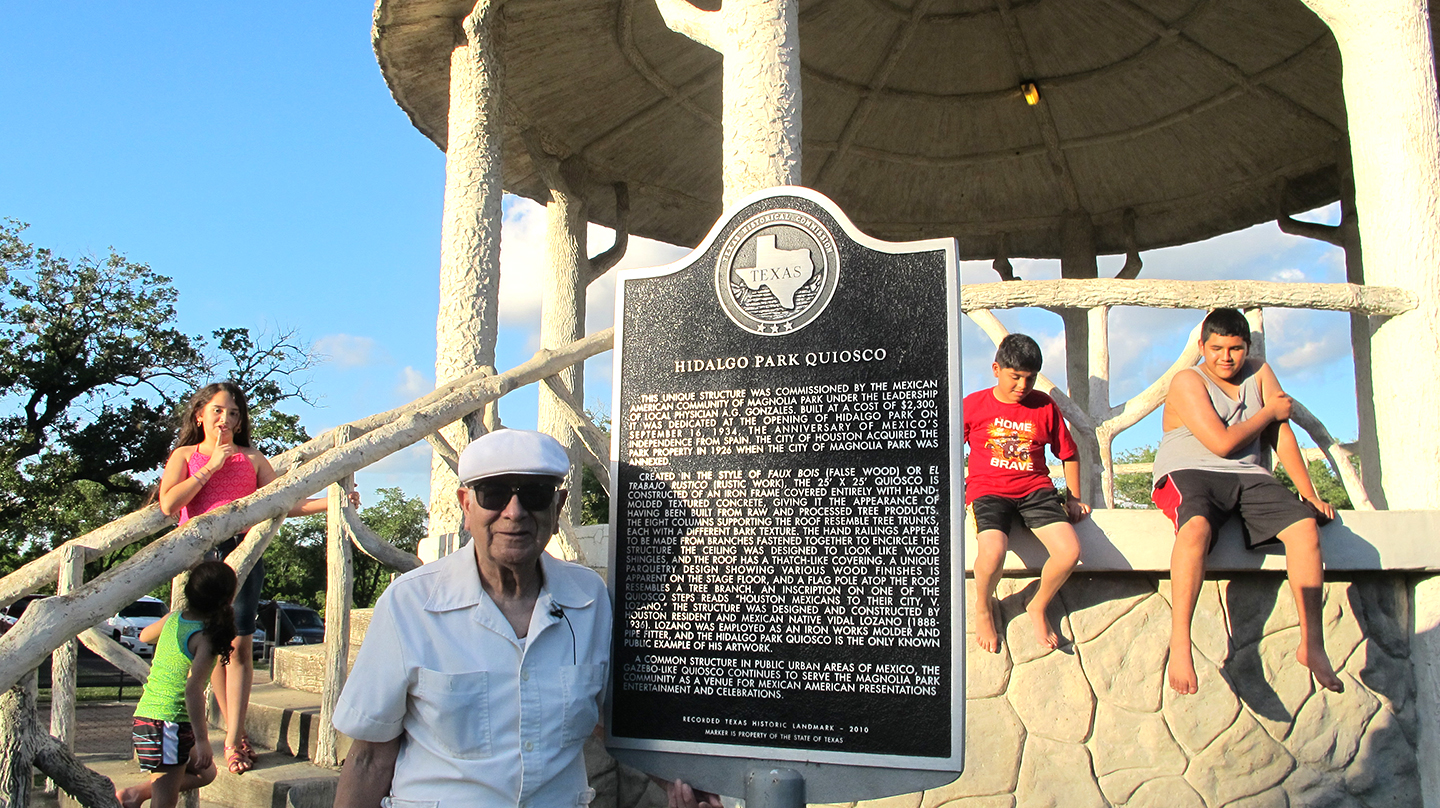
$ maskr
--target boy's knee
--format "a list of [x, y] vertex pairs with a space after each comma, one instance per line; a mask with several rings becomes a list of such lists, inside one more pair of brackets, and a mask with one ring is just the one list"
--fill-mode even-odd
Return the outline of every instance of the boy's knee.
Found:
[[1303, 550], [1318, 549], [1320, 545], [1320, 538], [1318, 526], [1314, 519], [1306, 519], [1289, 526], [1277, 536], [1287, 550]]
[[1003, 555], [1008, 549], [1008, 534], [999, 530], [986, 530], [978, 533], [976, 539], [979, 553], [988, 555], [997, 554]]
[[1080, 556], [1080, 546], [1077, 538], [1073, 534], [1065, 540], [1056, 543], [1050, 554], [1052, 559], [1072, 567], [1078, 563]]
[[1211, 536], [1211, 527], [1208, 521], [1202, 517], [1193, 517], [1178, 529], [1176, 533], [1176, 545], [1191, 548], [1208, 548]]

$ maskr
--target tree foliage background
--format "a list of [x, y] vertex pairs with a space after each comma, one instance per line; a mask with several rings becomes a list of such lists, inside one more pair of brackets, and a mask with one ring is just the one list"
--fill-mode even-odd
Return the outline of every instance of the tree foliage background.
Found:
[[[1151, 497], [1152, 475], [1147, 471], [1138, 473], [1120, 474], [1115, 475], [1115, 491], [1117, 507], [1154, 508]], [[1325, 461], [1318, 459], [1308, 462], [1308, 473], [1318, 495], [1337, 509], [1352, 509], [1352, 503], [1342, 484]], [[1155, 447], [1145, 446], [1136, 449], [1120, 453], [1114, 459], [1116, 465], [1131, 463], [1154, 463]], [[1294, 483], [1282, 467], [1276, 465], [1275, 477], [1292, 491], [1296, 491]]]
[[176, 326], [177, 293], [169, 278], [111, 249], [105, 257], [65, 258], [23, 240], [24, 223], [0, 219], [0, 575], [55, 546], [143, 506], [175, 439], [175, 411], [196, 388], [216, 378], [231, 378], [249, 392], [256, 447], [269, 454], [308, 437], [296, 417], [279, 410], [280, 403], [292, 398], [306, 399], [307, 372], [318, 359], [292, 329], [254, 336], [245, 328], [219, 328], [206, 337], [182, 333]]
[[[286, 521], [265, 553], [266, 575], [261, 597], [302, 604], [323, 610], [326, 585], [325, 516], [317, 515]], [[381, 488], [379, 502], [360, 511], [361, 519], [375, 532], [402, 550], [414, 553], [420, 539], [426, 534], [428, 511], [421, 498], [406, 497], [400, 488]], [[356, 551], [353, 602], [356, 608], [370, 608], [389, 583], [390, 570], [363, 553]]]

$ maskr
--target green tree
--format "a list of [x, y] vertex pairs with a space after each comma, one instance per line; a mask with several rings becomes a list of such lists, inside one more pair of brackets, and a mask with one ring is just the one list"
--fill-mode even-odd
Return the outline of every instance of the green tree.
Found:
[[[1338, 509], [1351, 509], [1353, 505], [1342, 483], [1332, 471], [1327, 461], [1320, 459], [1314, 459], [1307, 464], [1307, 471], [1313, 486], [1320, 498]], [[1275, 473], [1276, 478], [1292, 491], [1298, 492], [1292, 480], [1282, 467], [1277, 466]]]
[[[1317, 493], [1324, 500], [1338, 509], [1351, 509], [1352, 503], [1343, 485], [1325, 460], [1317, 459], [1308, 463], [1308, 473]], [[1115, 478], [1116, 503], [1118, 507], [1154, 508], [1151, 498], [1151, 474], [1147, 471], [1125, 474], [1117, 474]], [[1145, 446], [1121, 453], [1114, 458], [1116, 465], [1127, 463], [1154, 463], [1155, 447]], [[1282, 466], [1276, 465], [1275, 477], [1291, 491], [1298, 493], [1293, 482]]]
[[[376, 490], [381, 499], [377, 504], [361, 509], [361, 520], [378, 535], [402, 550], [412, 553], [416, 552], [420, 539], [426, 535], [428, 520], [428, 509], [420, 498], [406, 496], [401, 488], [383, 488]], [[355, 580], [353, 596], [354, 605], [359, 608], [370, 608], [388, 585], [392, 570], [362, 553], [355, 553]]]
[[[1155, 508], [1151, 500], [1152, 478], [1150, 470], [1115, 475], [1114, 490], [1117, 507], [1132, 508]], [[1137, 463], [1153, 463], [1156, 449], [1150, 445], [1135, 449], [1124, 451], [1114, 456], [1114, 465]]]
[[302, 604], [319, 609], [323, 608], [323, 595], [326, 584], [326, 519], [323, 514], [287, 520], [272, 540], [264, 555], [266, 570], [261, 597]]
[[[581, 466], [581, 491], [582, 509], [581, 524], [586, 525], [609, 523], [610, 498], [598, 478], [589, 466]], [[586, 412], [594, 424], [606, 433], [607, 440], [610, 436], [611, 422], [609, 412], [597, 404], [597, 409]]]
[[[0, 400], [6, 407], [0, 418], [0, 522], [10, 549], [17, 549], [30, 537], [74, 533], [105, 522], [114, 512], [134, 509], [148, 489], [136, 473], [156, 468], [165, 459], [171, 435], [169, 391], [192, 380], [204, 366], [197, 342], [174, 327], [176, 293], [167, 278], [113, 251], [104, 259], [86, 257], [72, 262], [21, 240], [24, 225], [8, 219], [0, 225], [0, 258], [5, 284], [0, 301]], [[79, 503], [103, 501], [106, 507], [75, 509]]]
[[[326, 518], [321, 514], [286, 521], [265, 553], [266, 573], [263, 596], [323, 609], [327, 582], [326, 535]], [[361, 519], [378, 535], [403, 550], [413, 553], [426, 531], [428, 512], [421, 498], [407, 497], [400, 488], [382, 488], [377, 491], [381, 501], [360, 511]], [[389, 584], [391, 570], [356, 549], [353, 553], [354, 565], [353, 605], [358, 608], [370, 608]]]
[[246, 393], [250, 414], [254, 447], [265, 455], [272, 456], [309, 439], [309, 435], [299, 423], [299, 416], [282, 412], [277, 406], [294, 398], [314, 406], [315, 402], [308, 394], [309, 372], [321, 361], [310, 346], [300, 339], [295, 329], [278, 329], [255, 336], [246, 328], [226, 328], [212, 331], [219, 355], [207, 357], [210, 378], [224, 378], [235, 382]]
[[57, 544], [141, 507], [177, 433], [173, 414], [195, 387], [212, 378], [233, 378], [250, 390], [256, 443], [267, 454], [308, 437], [295, 416], [281, 412], [276, 405], [291, 398], [305, 399], [306, 372], [318, 359], [290, 330], [252, 336], [247, 329], [216, 329], [213, 351], [203, 337], [182, 334], [175, 326], [177, 294], [170, 279], [112, 250], [105, 258], [66, 259], [24, 241], [22, 223], [6, 219], [0, 222], [0, 574]]

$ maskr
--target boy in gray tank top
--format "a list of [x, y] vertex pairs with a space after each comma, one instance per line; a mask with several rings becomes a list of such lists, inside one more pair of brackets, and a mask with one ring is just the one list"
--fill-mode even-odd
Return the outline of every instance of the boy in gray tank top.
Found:
[[[1200, 332], [1201, 364], [1176, 374], [1170, 385], [1163, 416], [1164, 434], [1154, 462], [1154, 502], [1175, 524], [1176, 539], [1172, 555], [1172, 631], [1168, 667], [1169, 686], [1182, 695], [1199, 691], [1191, 644], [1191, 624], [1205, 570], [1206, 557], [1218, 529], [1231, 514], [1240, 514], [1248, 547], [1279, 540], [1284, 546], [1288, 576], [1300, 617], [1300, 645], [1295, 655], [1320, 685], [1337, 693], [1344, 690], [1330, 663], [1323, 644], [1321, 609], [1323, 570], [1317, 518], [1329, 522], [1335, 511], [1316, 494], [1289, 420], [1292, 404], [1268, 364], [1248, 357], [1251, 337], [1248, 321], [1236, 309], [1218, 309], [1207, 315]], [[1299, 499], [1270, 475], [1269, 452], [1272, 446], [1301, 495]]]

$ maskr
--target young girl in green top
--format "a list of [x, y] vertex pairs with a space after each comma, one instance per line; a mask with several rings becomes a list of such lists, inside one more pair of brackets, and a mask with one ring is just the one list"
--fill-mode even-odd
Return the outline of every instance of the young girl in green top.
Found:
[[141, 768], [152, 773], [148, 781], [115, 792], [123, 808], [136, 808], [149, 799], [154, 808], [170, 808], [178, 804], [180, 793], [208, 785], [217, 775], [205, 715], [205, 687], [217, 659], [228, 662], [234, 631], [233, 601], [238, 583], [233, 570], [221, 561], [206, 561], [193, 568], [184, 588], [186, 607], [143, 629], [139, 639], [155, 646], [151, 672], [136, 710], [133, 728], [134, 746]]

